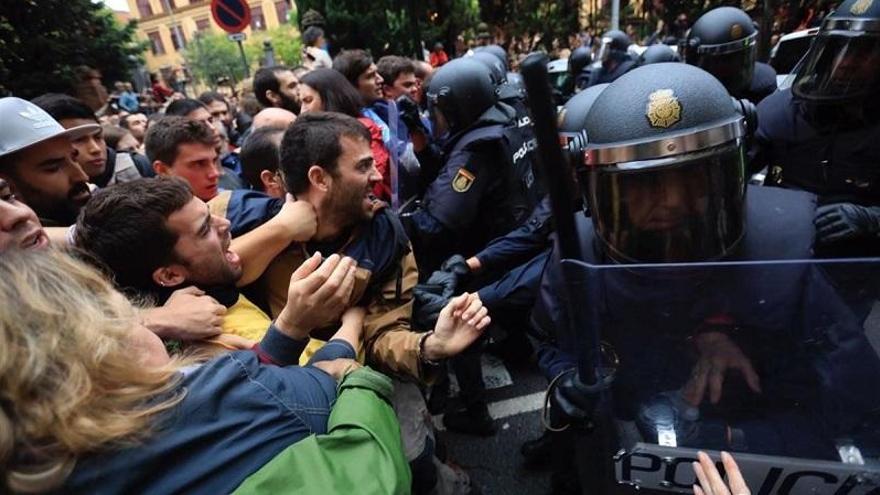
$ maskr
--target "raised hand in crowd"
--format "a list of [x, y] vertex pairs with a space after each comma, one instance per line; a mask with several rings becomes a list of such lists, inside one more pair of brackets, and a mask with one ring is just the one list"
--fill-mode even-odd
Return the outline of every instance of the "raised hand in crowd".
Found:
[[322, 262], [321, 253], [315, 253], [294, 271], [290, 280], [287, 303], [276, 320], [276, 326], [288, 335], [299, 340], [306, 338], [311, 330], [328, 325], [338, 320], [348, 305], [354, 287], [356, 264], [354, 260], [334, 254]]
[[488, 309], [484, 307], [477, 293], [464, 293], [451, 300], [441, 312], [434, 330], [424, 341], [424, 357], [431, 361], [443, 359], [457, 354], [466, 348], [478, 338], [491, 321], [488, 313]]

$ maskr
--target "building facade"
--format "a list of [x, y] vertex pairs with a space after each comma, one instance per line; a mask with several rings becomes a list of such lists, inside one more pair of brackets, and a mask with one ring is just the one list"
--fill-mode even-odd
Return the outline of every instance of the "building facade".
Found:
[[[182, 51], [193, 40], [196, 32], [223, 32], [212, 18], [209, 0], [128, 0], [131, 17], [138, 20], [138, 37], [149, 43], [145, 54], [146, 64], [149, 71], [163, 74], [165, 78], [183, 63]], [[249, 37], [255, 32], [271, 29], [288, 22], [289, 14], [294, 7], [291, 0], [245, 0], [249, 6], [251, 15], [251, 24], [244, 31]]]

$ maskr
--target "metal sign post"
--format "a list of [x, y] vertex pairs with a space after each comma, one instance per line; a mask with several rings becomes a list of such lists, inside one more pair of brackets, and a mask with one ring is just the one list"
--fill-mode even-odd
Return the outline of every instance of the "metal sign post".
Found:
[[242, 32], [246, 27], [250, 25], [251, 19], [250, 8], [245, 0], [212, 0], [210, 6], [212, 14], [214, 20], [220, 28], [229, 33], [229, 39], [238, 43], [238, 45], [244, 67], [245, 77], [250, 77], [250, 72], [242, 42], [246, 39], [246, 35]]

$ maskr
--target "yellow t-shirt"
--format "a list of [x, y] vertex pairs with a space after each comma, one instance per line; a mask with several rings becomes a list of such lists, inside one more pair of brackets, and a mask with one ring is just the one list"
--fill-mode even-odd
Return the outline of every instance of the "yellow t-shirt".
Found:
[[[245, 338], [256, 343], [260, 342], [267, 330], [271, 320], [263, 311], [244, 296], [240, 295], [238, 301], [226, 311], [222, 327], [224, 334], [230, 334]], [[311, 337], [299, 360], [301, 366], [306, 365], [309, 360], [326, 342]], [[358, 361], [363, 362], [364, 357], [362, 349], [358, 354]]]
[[256, 343], [260, 341], [266, 332], [271, 321], [267, 314], [250, 301], [243, 295], [239, 295], [237, 302], [232, 306], [228, 308], [227, 312], [223, 320], [222, 329], [223, 333], [236, 335], [251, 340]]

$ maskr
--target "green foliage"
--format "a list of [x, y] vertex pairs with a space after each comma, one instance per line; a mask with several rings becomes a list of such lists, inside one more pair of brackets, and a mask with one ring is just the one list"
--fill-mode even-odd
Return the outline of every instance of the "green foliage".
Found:
[[0, 94], [10, 92], [25, 98], [30, 98], [46, 92], [68, 92], [74, 82], [74, 69], [82, 64], [101, 70], [106, 86], [117, 80], [128, 80], [131, 71], [138, 66], [145, 44], [136, 42], [134, 21], [120, 27], [110, 10], [89, 0], [0, 0]]
[[274, 51], [276, 64], [293, 66], [301, 63], [302, 53], [302, 46], [300, 37], [293, 25], [285, 24], [270, 30], [253, 33], [245, 43], [245, 49], [249, 63], [253, 66], [260, 66], [264, 56], [263, 40], [270, 40]]
[[183, 54], [187, 66], [194, 79], [215, 88], [218, 78], [229, 78], [236, 82], [241, 81], [245, 75], [237, 43], [228, 40], [225, 33], [215, 33], [211, 34], [197, 33], [193, 40], [189, 43]]
[[[565, 42], [569, 35], [578, 31], [579, 27], [578, 13], [581, 2], [577, 0], [515, 0], [510, 2], [506, 2], [494, 11], [486, 11], [487, 17], [491, 17], [494, 23], [499, 26], [511, 37], [520, 37], [526, 35], [540, 34], [540, 43], [548, 52], [551, 48], [552, 41], [556, 39]], [[538, 47], [528, 47], [534, 50]]]
[[[226, 33], [202, 34], [196, 36], [183, 53], [187, 66], [196, 80], [214, 88], [219, 78], [228, 78], [236, 83], [244, 79], [245, 75], [238, 44], [228, 39]], [[301, 40], [291, 25], [283, 25], [271, 30], [253, 33], [244, 43], [245, 55], [251, 72], [261, 65], [264, 55], [263, 40], [270, 40], [275, 53], [275, 60], [277, 64], [297, 65], [301, 61]]]
[[[297, 11], [303, 13], [311, 9], [323, 15], [326, 21], [324, 28], [331, 44], [331, 51], [335, 53], [342, 49], [361, 48], [369, 50], [375, 58], [390, 53], [413, 55], [417, 41], [423, 42], [428, 50], [435, 41], [442, 41], [449, 44], [458, 33], [478, 22], [479, 7], [477, 0], [375, 0], [368, 2], [360, 0], [296, 0]], [[414, 26], [413, 15], [417, 21]]]

